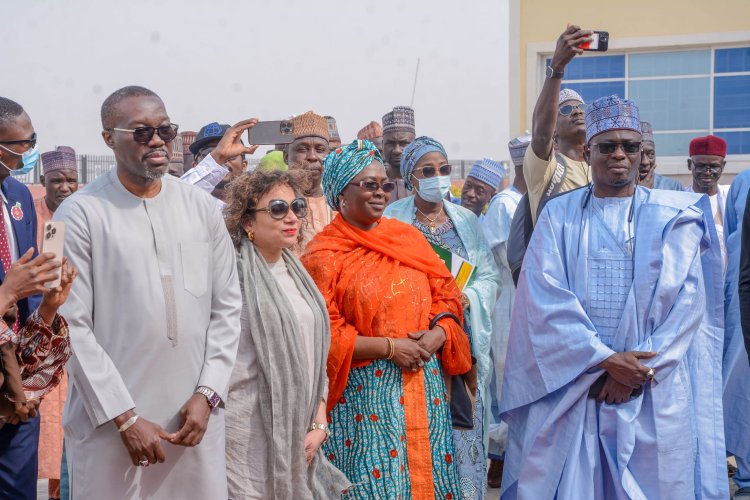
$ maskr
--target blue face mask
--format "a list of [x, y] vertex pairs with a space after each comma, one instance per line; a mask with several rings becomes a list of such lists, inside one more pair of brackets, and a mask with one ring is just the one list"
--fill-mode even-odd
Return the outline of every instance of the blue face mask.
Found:
[[31, 171], [39, 160], [40, 154], [36, 146], [21, 154], [15, 152], [0, 145], [5, 150], [11, 153], [22, 157], [22, 166], [14, 170], [1, 161], [0, 160], [0, 165], [9, 170], [12, 175], [17, 176], [25, 175]]
[[422, 179], [418, 179], [419, 185], [417, 192], [423, 200], [434, 203], [440, 202], [442, 200], [446, 197], [450, 190], [451, 184], [451, 178], [448, 174], [447, 176], [436, 176]]

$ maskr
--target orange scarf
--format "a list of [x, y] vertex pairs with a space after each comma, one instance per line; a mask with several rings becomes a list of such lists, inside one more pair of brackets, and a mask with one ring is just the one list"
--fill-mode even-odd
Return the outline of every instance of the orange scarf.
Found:
[[[407, 337], [408, 333], [427, 329], [431, 318], [442, 312], [450, 312], [462, 319], [461, 294], [450, 273], [421, 233], [411, 226], [394, 219], [382, 218], [376, 228], [365, 231], [350, 225], [341, 217], [337, 217], [310, 242], [301, 260], [315, 281], [326, 300], [330, 316], [332, 341], [328, 359], [329, 392], [328, 412], [335, 406], [345, 389], [350, 368], [369, 365], [369, 361], [352, 361], [355, 341], [358, 335], [373, 337]], [[470, 346], [465, 331], [451, 319], [444, 319], [438, 323], [446, 331], [446, 341], [442, 349], [441, 360], [443, 368], [449, 374], [463, 374], [471, 368]], [[416, 311], [411, 299], [414, 295], [431, 299], [429, 304], [417, 303]], [[386, 332], [377, 327], [386, 324]], [[362, 295], [361, 290], [368, 290], [368, 295]], [[420, 272], [426, 279], [419, 279]], [[412, 278], [406, 284], [404, 278]], [[412, 374], [404, 372], [405, 378]]]

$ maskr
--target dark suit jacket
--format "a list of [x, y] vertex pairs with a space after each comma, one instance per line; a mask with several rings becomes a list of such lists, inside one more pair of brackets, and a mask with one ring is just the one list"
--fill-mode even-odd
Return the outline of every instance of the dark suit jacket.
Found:
[[[37, 219], [32, 196], [28, 188], [22, 183], [11, 177], [7, 177], [2, 183], [1, 188], [8, 201], [6, 209], [10, 215], [19, 256], [24, 254], [30, 248], [34, 248], [34, 256], [38, 256], [37, 239]], [[38, 307], [41, 301], [41, 295], [36, 295], [18, 302], [19, 318], [22, 325], [33, 311]], [[4, 270], [0, 264], [0, 282], [4, 281], [5, 275]], [[20, 204], [21, 214], [17, 210], [12, 211], [16, 204]], [[18, 216], [19, 220], [13, 216], [14, 212]]]

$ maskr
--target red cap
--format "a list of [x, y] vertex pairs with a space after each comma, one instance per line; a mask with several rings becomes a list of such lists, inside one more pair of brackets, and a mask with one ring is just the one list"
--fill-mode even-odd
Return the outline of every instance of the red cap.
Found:
[[695, 138], [690, 142], [689, 151], [689, 156], [700, 155], [712, 155], [724, 157], [726, 156], [727, 145], [724, 139], [713, 135], [707, 135], [709, 136]]

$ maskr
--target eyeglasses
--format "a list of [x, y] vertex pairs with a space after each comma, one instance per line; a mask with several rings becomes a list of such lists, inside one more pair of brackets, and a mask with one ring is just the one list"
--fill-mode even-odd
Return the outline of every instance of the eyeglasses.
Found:
[[307, 216], [307, 203], [305, 198], [300, 197], [293, 200], [291, 204], [284, 200], [277, 199], [275, 200], [271, 200], [266, 207], [255, 209], [248, 209], [248, 212], [253, 213], [262, 212], [264, 211], [268, 213], [272, 219], [279, 220], [284, 219], [287, 215], [291, 207], [291, 209], [295, 216], [301, 219]]
[[723, 171], [723, 166], [714, 165], [698, 164], [693, 164], [693, 168], [695, 172], [700, 173], [715, 173]]
[[600, 154], [605, 155], [610, 155], [614, 153], [618, 147], [621, 147], [624, 153], [632, 155], [641, 151], [642, 142], [601, 142], [603, 143], [591, 144], [590, 147], [596, 146], [598, 149]]
[[447, 176], [451, 174], [452, 168], [451, 164], [446, 164], [441, 166], [437, 169], [432, 166], [427, 166], [415, 169], [415, 171], [420, 170], [422, 171], [423, 177], [427, 178], [435, 176], [436, 172], [439, 171], [441, 176]]
[[559, 113], [564, 116], [569, 116], [576, 109], [580, 110], [583, 114], [588, 109], [588, 105], [584, 103], [580, 103], [576, 105], [567, 104], [569, 105], [564, 105], [559, 107]]
[[374, 180], [361, 180], [358, 182], [352, 182], [348, 185], [358, 186], [366, 191], [373, 192], [377, 192], [380, 188], [386, 193], [392, 192], [396, 187], [396, 183], [391, 181], [386, 181], [381, 184]]
[[37, 135], [34, 131], [30, 139], [24, 140], [2, 141], [0, 141], [0, 144], [22, 144], [26, 146], [26, 149], [32, 149], [36, 146], [37, 140]]
[[115, 128], [105, 129], [111, 131], [129, 132], [133, 134], [134, 141], [140, 144], [148, 144], [156, 133], [163, 141], [168, 142], [174, 140], [177, 135], [179, 126], [176, 124], [163, 125], [165, 126], [155, 127], [146, 126], [133, 129]]

